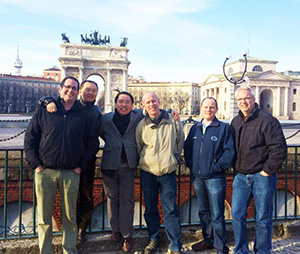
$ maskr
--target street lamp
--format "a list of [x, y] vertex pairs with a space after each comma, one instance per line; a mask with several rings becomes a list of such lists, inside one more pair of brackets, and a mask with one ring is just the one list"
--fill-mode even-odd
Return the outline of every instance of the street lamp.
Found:
[[226, 63], [231, 57], [230, 55], [226, 56], [226, 58], [223, 65], [223, 73], [226, 79], [231, 83], [235, 85], [238, 84], [242, 84], [240, 83], [246, 82], [248, 81], [248, 77], [246, 77], [244, 78], [247, 68], [247, 55], [244, 51], [242, 54], [245, 60], [245, 67], [243, 73], [241, 77], [236, 79], [231, 76], [228, 77], [225, 72], [225, 67]]

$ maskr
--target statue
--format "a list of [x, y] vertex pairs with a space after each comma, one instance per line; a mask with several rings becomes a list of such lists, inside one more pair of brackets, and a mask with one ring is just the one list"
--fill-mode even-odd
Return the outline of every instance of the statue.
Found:
[[[100, 35], [99, 31], [95, 30], [95, 31], [89, 34], [89, 38], [87, 34], [85, 34], [85, 37], [82, 33], [81, 36], [81, 43], [83, 43], [93, 45], [100, 45], [104, 46], [106, 45], [110, 45], [110, 36], [105, 35], [103, 39], [102, 38], [101, 33]], [[62, 38], [68, 38], [64, 35], [65, 37]], [[126, 46], [126, 43], [125, 44]]]
[[61, 35], [62, 37], [63, 43], [70, 43], [69, 39], [66, 35], [66, 33], [62, 33]]
[[122, 38], [121, 36], [122, 41], [120, 45], [120, 47], [126, 47], [128, 40], [128, 38], [126, 37]]
[[87, 43], [85, 38], [84, 38], [82, 34], [81, 35], [81, 43]]

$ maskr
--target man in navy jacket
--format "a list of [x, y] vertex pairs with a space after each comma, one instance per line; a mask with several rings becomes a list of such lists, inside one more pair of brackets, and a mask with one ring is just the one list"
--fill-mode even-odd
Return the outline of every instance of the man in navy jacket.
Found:
[[202, 232], [204, 240], [197, 243], [192, 246], [193, 251], [201, 251], [207, 249], [216, 248], [218, 253], [228, 253], [226, 229], [224, 215], [224, 206], [226, 187], [226, 170], [231, 167], [231, 164], [234, 157], [234, 144], [233, 137], [228, 124], [219, 121], [215, 116], [218, 109], [217, 102], [213, 97], [206, 97], [201, 104], [201, 113], [204, 117], [200, 122], [193, 125], [185, 142], [184, 149], [184, 154], [187, 166], [190, 168], [197, 200], [200, 221], [202, 226]]

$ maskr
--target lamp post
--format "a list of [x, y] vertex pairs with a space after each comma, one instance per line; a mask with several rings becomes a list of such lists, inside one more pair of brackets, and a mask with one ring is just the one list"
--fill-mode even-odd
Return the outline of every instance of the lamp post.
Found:
[[247, 68], [247, 55], [244, 51], [242, 54], [245, 60], [245, 67], [243, 73], [241, 77], [236, 79], [231, 76], [228, 77], [225, 72], [225, 67], [226, 63], [230, 58], [232, 56], [226, 56], [226, 58], [223, 65], [223, 73], [226, 79], [227, 80], [231, 83], [235, 85], [238, 84], [240, 84], [244, 82], [247, 82], [248, 78], [244, 78]]

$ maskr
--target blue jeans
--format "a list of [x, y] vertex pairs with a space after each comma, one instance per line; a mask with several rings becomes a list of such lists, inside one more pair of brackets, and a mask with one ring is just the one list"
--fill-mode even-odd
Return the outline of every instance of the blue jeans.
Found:
[[254, 251], [259, 254], [266, 253], [271, 253], [272, 245], [272, 231], [273, 217], [272, 219], [273, 211], [273, 200], [277, 184], [277, 174], [268, 177], [261, 175], [259, 171], [258, 173], [245, 175], [239, 173], [235, 176], [233, 184], [232, 205], [232, 223], [235, 239], [235, 246], [234, 253], [249, 253], [248, 244], [246, 220], [247, 216], [247, 209], [253, 197], [254, 199], [255, 208], [256, 214], [256, 236], [254, 247]]
[[219, 253], [227, 253], [230, 251], [226, 245], [227, 241], [227, 236], [224, 215], [225, 206], [224, 205], [226, 189], [226, 178], [218, 178], [206, 179], [194, 178], [193, 181], [195, 191], [197, 199], [197, 203], [199, 211], [199, 216], [202, 228], [202, 232], [204, 240], [211, 245], [212, 243]]
[[174, 251], [180, 251], [183, 245], [180, 243], [181, 235], [181, 230], [180, 219], [176, 203], [176, 176], [175, 172], [159, 176], [154, 175], [143, 170], [141, 170], [141, 182], [143, 190], [145, 203], [145, 211], [144, 215], [147, 225], [150, 239], [156, 241], [161, 241], [160, 226], [160, 218], [158, 208], [158, 193], [160, 192], [161, 201], [164, 217], [164, 221], [166, 233], [170, 242], [169, 248]]

